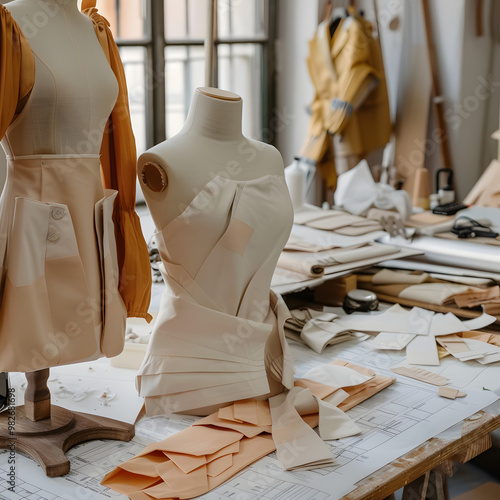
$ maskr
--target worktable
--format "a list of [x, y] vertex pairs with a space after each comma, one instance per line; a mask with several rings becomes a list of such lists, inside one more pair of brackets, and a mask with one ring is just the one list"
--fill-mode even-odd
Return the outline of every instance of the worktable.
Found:
[[[443, 500], [447, 498], [446, 478], [451, 475], [453, 461], [464, 463], [491, 447], [491, 431], [500, 428], [500, 416], [479, 411], [457, 426], [463, 426], [451, 438], [449, 432], [439, 434], [400, 456], [360, 481], [355, 489], [343, 496], [343, 500], [384, 500], [401, 488], [406, 486], [403, 500], [416, 500], [422, 498], [422, 488], [433, 485], [434, 498]], [[110, 499], [117, 500], [127, 498], [102, 487], [99, 483], [105, 473], [142, 450], [148, 442], [157, 441], [183, 429], [194, 421], [196, 417], [143, 417], [136, 427], [136, 437], [129, 443], [110, 441], [89, 441], [67, 452], [71, 460], [72, 471], [65, 478], [46, 479], [40, 468], [27, 459], [20, 459], [18, 468], [25, 467], [25, 474], [20, 480], [26, 487], [26, 491], [38, 500], [73, 500], [77, 498], [93, 500]], [[328, 498], [314, 487], [316, 479], [325, 475], [312, 472], [300, 473], [310, 481], [310, 487], [299, 484], [297, 476], [281, 471], [275, 459], [271, 456], [263, 459], [231, 479], [215, 490], [200, 497], [209, 500], [229, 498], [233, 499], [251, 500], [261, 498], [277, 500], [306, 499], [322, 500]], [[342, 357], [350, 342], [328, 347], [321, 356], [295, 342], [290, 342], [293, 353], [305, 353], [296, 369], [300, 377], [311, 363]], [[13, 499], [29, 498], [26, 493], [19, 496], [11, 496], [4, 490], [6, 479], [5, 470], [6, 454], [0, 454], [0, 498]], [[383, 359], [382, 367], [388, 368], [404, 358], [404, 352]], [[155, 301], [159, 303], [160, 286], [155, 285], [154, 290]], [[385, 391], [397, 390], [397, 382], [381, 392], [380, 397], [384, 397]], [[268, 477], [261, 473], [264, 466], [273, 473]], [[500, 382], [500, 363], [495, 363], [498, 374], [495, 379]], [[353, 362], [363, 365], [363, 354]], [[331, 481], [331, 491], [335, 491], [336, 481]], [[135, 394], [135, 388], [131, 382], [129, 390]], [[367, 401], [369, 406], [377, 395]]]
[[393, 498], [392, 493], [404, 487], [403, 500], [423, 498], [427, 487], [435, 492], [431, 497], [428, 493], [428, 498], [445, 500], [449, 498], [447, 492], [447, 478], [453, 475], [453, 462], [465, 463], [477, 456], [491, 447], [491, 432], [500, 428], [500, 415], [494, 416], [482, 411], [463, 422], [462, 431], [462, 437], [456, 440], [448, 440], [437, 437], [429, 440], [419, 447], [380, 469], [375, 473], [363, 480], [355, 490], [343, 497], [346, 500], [379, 500]]
[[[158, 441], [190, 425], [197, 417], [169, 416], [141, 418], [136, 428], [136, 436], [131, 443], [104, 440], [90, 441], [69, 451], [72, 469], [70, 474], [62, 478], [46, 478], [40, 468], [31, 461], [20, 457], [18, 462], [19, 482], [39, 500], [72, 500], [79, 498], [92, 500], [111, 499], [121, 500], [127, 498], [98, 485], [103, 475], [117, 465], [139, 453], [148, 442]], [[450, 433], [446, 432], [443, 438], [433, 438], [383, 467], [361, 481], [356, 489], [344, 496], [343, 500], [382, 500], [398, 489], [413, 482], [404, 499], [416, 500], [415, 492], [428, 481], [444, 491], [446, 475], [450, 473], [452, 460], [464, 462], [485, 450], [491, 445], [490, 432], [500, 427], [500, 417], [478, 412], [479, 417], [468, 418], [463, 425], [462, 437], [456, 436], [449, 440]], [[264, 498], [285, 500], [298, 499], [325, 500], [330, 497], [316, 487], [319, 480], [327, 481], [329, 491], [334, 492], [338, 486], [337, 479], [334, 474], [325, 479], [332, 470], [324, 469], [296, 474], [283, 471], [272, 454], [241, 472], [215, 490], [200, 497], [208, 500], [238, 498], [249, 500]], [[301, 375], [316, 363], [329, 361], [334, 358], [346, 359], [361, 366], [363, 358], [368, 366], [369, 341], [350, 341], [326, 348], [322, 356], [291, 340], [290, 345], [297, 362], [297, 377]], [[362, 416], [361, 410], [368, 411], [376, 404], [383, 404], [388, 398], [397, 399], [404, 382], [397, 382], [351, 410], [353, 417]], [[377, 373], [389, 374], [387, 369], [405, 356], [401, 353], [373, 355], [369, 362], [378, 366]], [[30, 497], [24, 492], [19, 496], [7, 496], [4, 489], [6, 480], [6, 453], [0, 457], [0, 498], [19, 500]], [[331, 442], [334, 451], [343, 446], [349, 455], [351, 437], [346, 439], [346, 445], [336, 441]], [[427, 393], [437, 392], [437, 387], [429, 386]], [[448, 365], [453, 366], [459, 360], [449, 360]], [[342, 462], [343, 455], [336, 457], [336, 462]], [[130, 391], [135, 391], [132, 381]], [[500, 366], [493, 368], [500, 373]], [[446, 495], [434, 498], [446, 499]], [[404, 383], [413, 383], [409, 378]], [[442, 431], [449, 424], [445, 422]]]

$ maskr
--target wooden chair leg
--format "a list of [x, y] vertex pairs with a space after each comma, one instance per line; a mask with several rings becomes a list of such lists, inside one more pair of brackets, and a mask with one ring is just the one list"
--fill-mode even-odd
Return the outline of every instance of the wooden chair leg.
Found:
[[438, 469], [433, 469], [404, 487], [402, 500], [449, 500], [448, 486], [447, 479], [447, 474]]
[[429, 479], [429, 472], [416, 479], [412, 482], [406, 485], [403, 490], [402, 500], [425, 500], [426, 491]]

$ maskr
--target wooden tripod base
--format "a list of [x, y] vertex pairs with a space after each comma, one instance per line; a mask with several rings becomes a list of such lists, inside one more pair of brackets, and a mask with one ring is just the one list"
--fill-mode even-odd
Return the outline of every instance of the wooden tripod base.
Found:
[[[9, 412], [0, 413], [0, 448], [14, 449], [25, 453], [37, 461], [48, 477], [56, 477], [68, 473], [70, 469], [70, 463], [64, 454], [68, 449], [82, 442], [95, 439], [110, 439], [128, 441], [134, 436], [135, 430], [133, 425], [107, 418], [93, 415], [69, 411], [53, 404], [50, 408], [50, 417], [45, 419], [34, 422], [26, 417], [24, 406], [16, 407], [15, 416], [15, 425]], [[13, 425], [11, 434], [8, 426], [11, 422]]]

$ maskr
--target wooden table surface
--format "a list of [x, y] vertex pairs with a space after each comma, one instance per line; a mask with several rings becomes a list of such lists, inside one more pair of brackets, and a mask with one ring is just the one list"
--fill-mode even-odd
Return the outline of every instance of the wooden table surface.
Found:
[[494, 416], [481, 411], [464, 421], [462, 428], [461, 438], [454, 440], [444, 440], [436, 437], [430, 439], [422, 445], [380, 469], [360, 482], [359, 486], [342, 499], [349, 500], [383, 500], [399, 489], [417, 479], [430, 470], [441, 465], [448, 469], [451, 476], [451, 461], [464, 463], [485, 451], [491, 446], [491, 432], [500, 427], [500, 415]]

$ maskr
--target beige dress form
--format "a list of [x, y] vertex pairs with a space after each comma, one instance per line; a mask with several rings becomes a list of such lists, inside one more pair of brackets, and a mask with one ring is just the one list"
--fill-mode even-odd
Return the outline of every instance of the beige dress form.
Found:
[[[284, 335], [283, 324], [289, 313], [282, 299], [270, 291], [271, 279], [280, 253], [289, 236], [293, 219], [293, 209], [283, 175], [271, 167], [257, 163], [266, 156], [261, 152], [271, 146], [263, 145], [254, 148], [255, 169], [243, 170], [239, 178], [221, 174], [209, 175], [208, 154], [215, 146], [222, 157], [235, 145], [235, 141], [249, 141], [237, 136], [228, 137], [230, 130], [208, 140], [198, 120], [210, 118], [189, 112], [194, 125], [170, 140], [175, 144], [183, 141], [199, 156], [199, 176], [191, 178], [192, 187], [197, 193], [187, 206], [163, 227], [157, 227], [156, 239], [160, 250], [166, 287], [145, 360], [139, 372], [137, 382], [140, 395], [146, 398], [147, 414], [180, 413], [207, 414], [233, 401], [251, 398], [266, 398], [293, 387], [293, 365]], [[198, 106], [212, 113], [217, 109], [225, 109], [229, 120], [234, 110], [241, 121], [241, 105], [224, 103], [198, 94], [195, 99]], [[164, 217], [158, 195], [143, 185], [144, 195], [156, 224]], [[183, 168], [182, 164], [174, 165], [168, 155], [163, 161], [170, 168], [169, 179], [176, 183], [175, 168]], [[210, 179], [199, 189], [198, 178], [203, 178], [203, 168]], [[170, 151], [160, 146], [153, 151], [160, 162], [160, 151]], [[189, 162], [190, 153], [184, 153], [186, 168], [194, 168]], [[271, 174], [254, 176], [258, 168]], [[216, 129], [212, 121], [211, 131]]]
[[126, 311], [118, 290], [118, 271], [112, 214], [116, 191], [102, 189], [99, 155], [104, 127], [117, 97], [118, 85], [95, 34], [93, 22], [78, 11], [76, 1], [48, 0], [41, 2], [19, 0], [7, 6], [21, 28], [27, 30], [43, 10], [48, 22], [34, 31], [25, 32], [35, 58], [35, 84], [23, 110], [10, 126], [1, 142], [8, 157], [7, 179], [0, 201], [0, 263], [2, 267], [0, 320], [0, 371], [33, 371], [52, 366], [119, 354], [123, 347]]

